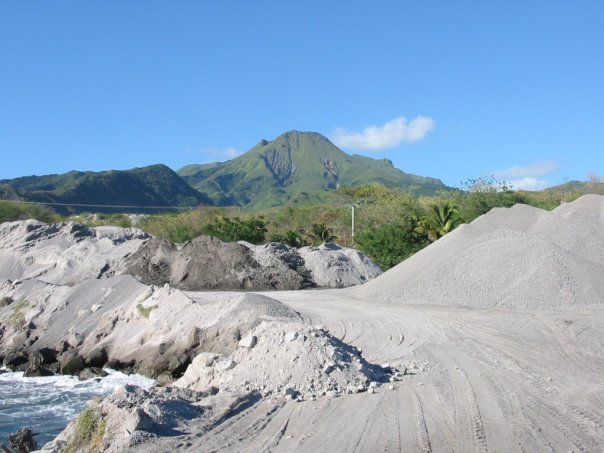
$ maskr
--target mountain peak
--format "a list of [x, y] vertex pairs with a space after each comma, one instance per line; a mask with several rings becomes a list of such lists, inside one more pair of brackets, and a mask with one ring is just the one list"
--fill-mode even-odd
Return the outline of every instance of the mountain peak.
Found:
[[407, 189], [416, 193], [430, 193], [446, 187], [439, 180], [406, 174], [393, 166], [391, 161], [384, 159], [379, 160], [363, 156], [352, 156], [341, 150], [320, 133], [291, 130], [270, 141], [262, 140], [248, 152], [230, 161], [217, 165], [188, 166], [177, 172], [192, 186], [222, 204], [234, 204], [255, 208], [267, 208], [297, 201], [312, 202], [324, 202], [336, 196], [334, 192], [339, 186], [353, 186], [371, 183], [377, 183], [392, 187]]

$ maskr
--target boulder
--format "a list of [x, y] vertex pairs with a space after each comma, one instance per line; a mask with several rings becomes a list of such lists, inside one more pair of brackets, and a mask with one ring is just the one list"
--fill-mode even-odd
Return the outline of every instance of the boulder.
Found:
[[38, 350], [29, 355], [29, 364], [27, 368], [24, 373], [24, 377], [29, 377], [50, 376], [54, 374], [43, 367], [45, 362], [44, 357]]
[[94, 367], [90, 367], [88, 368], [84, 368], [78, 375], [78, 379], [81, 380], [85, 380], [105, 377], [109, 374], [100, 368]]
[[77, 374], [85, 367], [85, 363], [82, 357], [73, 351], [68, 351], [60, 356], [58, 360], [60, 365], [60, 370], [61, 374], [69, 374], [73, 375]]
[[15, 433], [8, 435], [9, 443], [10, 447], [17, 453], [26, 453], [31, 452], [37, 449], [37, 444], [33, 437], [33, 433], [31, 429], [27, 427], [21, 429]]

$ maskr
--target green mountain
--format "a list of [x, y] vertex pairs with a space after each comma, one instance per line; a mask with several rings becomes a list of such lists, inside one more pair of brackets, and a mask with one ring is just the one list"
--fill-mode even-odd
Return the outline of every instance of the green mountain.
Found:
[[322, 202], [335, 199], [337, 195], [335, 191], [338, 187], [355, 186], [371, 183], [379, 183], [389, 187], [398, 187], [416, 194], [426, 195], [447, 187], [437, 179], [408, 174], [394, 167], [389, 159], [377, 159], [356, 155], [348, 155], [319, 133], [290, 131], [271, 141], [263, 140], [246, 153], [230, 161], [203, 165], [188, 165], [176, 172], [194, 188], [206, 194], [219, 205], [236, 205], [254, 208], [266, 208], [283, 205], [292, 202]]
[[576, 192], [582, 192], [596, 194], [604, 194], [604, 183], [597, 181], [582, 181], [572, 180], [565, 183], [542, 190], [541, 192], [552, 193], [567, 193], [575, 191]]
[[4, 198], [71, 205], [87, 205], [85, 206], [67, 206], [53, 205], [53, 209], [62, 214], [78, 212], [138, 212], [149, 213], [158, 212], [152, 207], [184, 207], [213, 204], [210, 198], [192, 188], [172, 170], [163, 164], [122, 171], [84, 172], [73, 171], [63, 174], [24, 177], [8, 180], [0, 180], [0, 193]]

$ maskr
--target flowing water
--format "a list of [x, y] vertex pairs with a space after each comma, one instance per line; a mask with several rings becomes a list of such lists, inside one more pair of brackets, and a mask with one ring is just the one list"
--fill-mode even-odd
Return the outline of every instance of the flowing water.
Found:
[[62, 431], [68, 423], [72, 419], [86, 406], [87, 401], [94, 397], [101, 397], [111, 393], [118, 387], [125, 384], [131, 384], [146, 388], [152, 387], [154, 381], [143, 376], [137, 375], [128, 375], [109, 369], [105, 369], [109, 373], [107, 377], [81, 381], [77, 377], [69, 376], [57, 376], [24, 378], [22, 372], [11, 372], [0, 369], [0, 443], [8, 444], [8, 434], [15, 432], [19, 429], [27, 426], [32, 428], [39, 449]]

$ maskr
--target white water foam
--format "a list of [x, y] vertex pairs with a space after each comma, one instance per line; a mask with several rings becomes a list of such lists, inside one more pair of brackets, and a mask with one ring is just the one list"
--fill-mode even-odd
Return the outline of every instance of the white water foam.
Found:
[[105, 369], [109, 376], [82, 381], [73, 376], [57, 376], [24, 378], [22, 372], [12, 372], [0, 368], [0, 443], [7, 443], [7, 435], [23, 427], [28, 426], [32, 427], [39, 447], [56, 436], [67, 424], [74, 417], [86, 406], [87, 401], [94, 397], [106, 396], [122, 385], [129, 384], [148, 389], [156, 382], [141, 375], [127, 375], [111, 369]]

